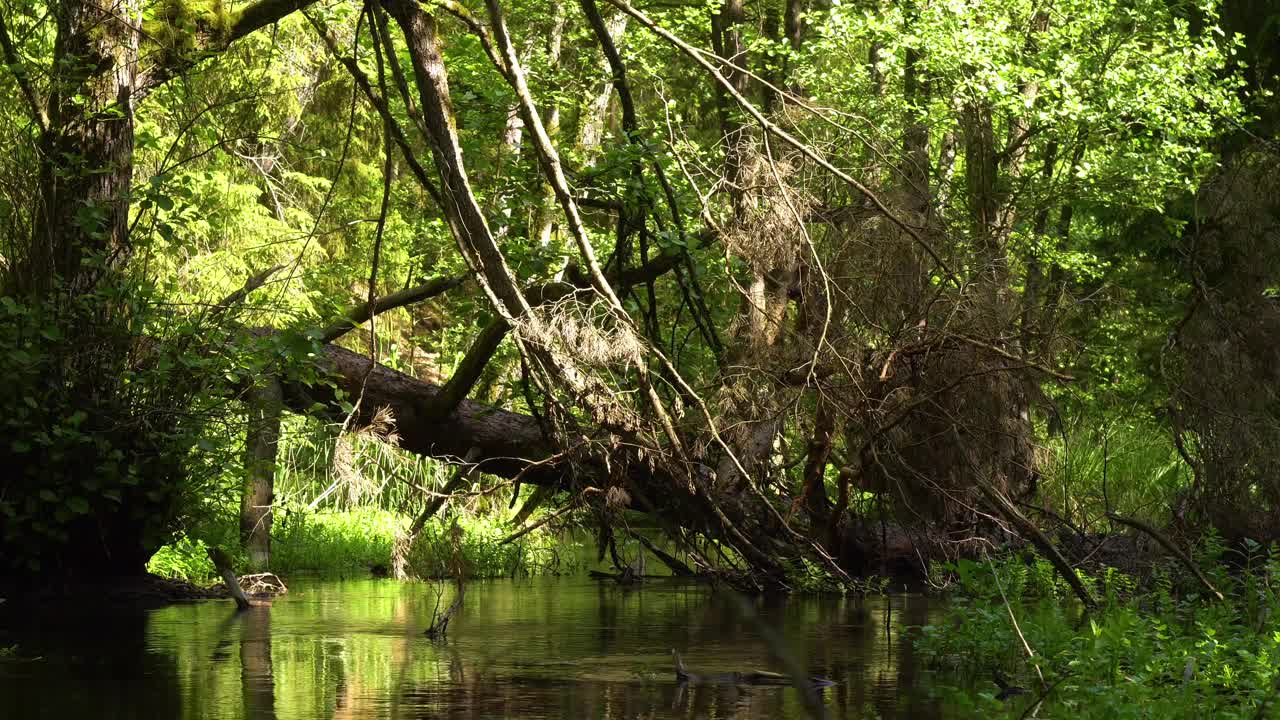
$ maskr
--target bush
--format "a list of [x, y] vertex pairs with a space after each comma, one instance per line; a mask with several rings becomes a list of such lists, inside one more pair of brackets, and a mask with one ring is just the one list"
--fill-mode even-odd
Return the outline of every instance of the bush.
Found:
[[208, 458], [211, 422], [227, 414], [226, 401], [234, 376], [228, 355], [206, 349], [228, 338], [214, 328], [160, 314], [150, 285], [118, 279], [77, 295], [58, 289], [36, 300], [0, 296], [0, 468], [0, 571], [28, 574], [128, 574], [140, 572], [149, 556], [204, 509], [204, 499], [225, 494], [219, 463]]
[[203, 540], [193, 539], [184, 534], [178, 536], [174, 541], [164, 546], [148, 561], [147, 570], [157, 575], [194, 583], [207, 583], [217, 579], [217, 573], [207, 554], [207, 546]]

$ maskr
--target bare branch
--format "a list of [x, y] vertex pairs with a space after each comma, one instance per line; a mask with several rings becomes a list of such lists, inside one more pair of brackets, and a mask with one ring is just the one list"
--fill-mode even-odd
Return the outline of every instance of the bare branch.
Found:
[[449, 277], [435, 278], [420, 285], [378, 298], [372, 303], [366, 302], [350, 309], [338, 320], [326, 327], [320, 336], [319, 341], [326, 344], [333, 342], [376, 315], [437, 296], [461, 284], [467, 279], [468, 275], [458, 275]]
[[1203, 573], [1193, 560], [1166, 535], [1155, 528], [1139, 520], [1108, 511], [1105, 516], [1114, 521], [1138, 530], [1154, 538], [1157, 542], [1178, 559], [1181, 564], [1191, 572], [1208, 592], [1220, 601], [1224, 599], [1223, 595]]
[[1070, 564], [1047, 536], [1018, 510], [1005, 496], [980, 477], [975, 477], [974, 481], [978, 488], [998, 510], [1035, 544], [1057, 569], [1061, 577], [1068, 583], [1087, 609], [1094, 610], [1097, 606], [1096, 601], [1081, 581]]
[[248, 294], [260, 287], [274, 274], [286, 266], [282, 264], [278, 264], [253, 275], [247, 279], [243, 286], [227, 296], [211, 309], [211, 315], [217, 316], [243, 301]]

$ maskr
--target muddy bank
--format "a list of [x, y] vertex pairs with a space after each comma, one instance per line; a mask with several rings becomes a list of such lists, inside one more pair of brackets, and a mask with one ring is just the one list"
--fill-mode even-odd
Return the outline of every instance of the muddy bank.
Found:
[[60, 578], [43, 581], [30, 579], [0, 578], [0, 610], [61, 603], [89, 603], [101, 605], [123, 605], [143, 608], [162, 607], [173, 603], [230, 597], [227, 589], [221, 585], [206, 587], [179, 580], [164, 578], [150, 573], [141, 575], [77, 579]]

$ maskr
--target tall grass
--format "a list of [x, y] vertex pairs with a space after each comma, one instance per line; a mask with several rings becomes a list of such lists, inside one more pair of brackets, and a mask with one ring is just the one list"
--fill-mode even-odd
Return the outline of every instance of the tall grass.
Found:
[[[281, 575], [312, 574], [324, 576], [364, 575], [390, 567], [392, 548], [396, 535], [412, 521], [405, 515], [368, 506], [342, 510], [312, 511], [299, 506], [278, 510], [272, 533], [271, 570]], [[500, 542], [512, 530], [493, 517], [463, 513], [455, 516], [462, 532], [459, 547], [468, 578], [492, 578], [528, 575], [573, 573], [581, 569], [579, 540], [546, 530], [536, 531], [505, 545]], [[155, 574], [201, 583], [213, 581], [217, 576], [205, 552], [210, 544], [234, 551], [239, 545], [234, 517], [229, 517], [193, 530], [175, 539], [152, 558], [147, 568]], [[449, 533], [454, 518], [435, 517], [423, 528], [410, 552], [407, 565], [410, 573], [422, 579], [448, 577], [453, 548]]]
[[411, 505], [424, 489], [437, 489], [450, 474], [450, 465], [409, 453], [365, 433], [341, 435], [335, 425], [308, 418], [290, 417], [283, 422], [275, 489], [276, 495], [283, 504], [300, 504], [314, 510], [323, 509], [343, 510], [369, 506], [393, 510]]
[[1046, 461], [1042, 464], [1039, 502], [1079, 526], [1085, 526], [1102, 517], [1109, 510], [1158, 523], [1168, 518], [1169, 509], [1181, 491], [1190, 485], [1190, 472], [1178, 454], [1168, 429], [1145, 420], [1125, 420], [1110, 423], [1102, 427], [1075, 427], [1050, 440], [1046, 447]]
[[[314, 573], [324, 575], [368, 574], [374, 568], [390, 568], [393, 542], [423, 504], [424, 491], [439, 491], [455, 470], [449, 465], [406, 452], [367, 433], [338, 434], [336, 426], [305, 418], [287, 417], [283, 424], [275, 486], [271, 569], [278, 574]], [[446, 577], [453, 552], [449, 531], [455, 517], [461, 531], [460, 556], [469, 578], [486, 578], [569, 572], [579, 569], [579, 541], [542, 529], [506, 545], [500, 541], [513, 530], [504, 523], [510, 491], [475, 484], [438, 513], [421, 531], [408, 557], [408, 571], [421, 578]], [[214, 518], [188, 530], [156, 554], [148, 565], [150, 572], [196, 582], [212, 581], [216, 576], [205, 552], [209, 544], [234, 552], [238, 548], [237, 507], [227, 505], [209, 514]]]

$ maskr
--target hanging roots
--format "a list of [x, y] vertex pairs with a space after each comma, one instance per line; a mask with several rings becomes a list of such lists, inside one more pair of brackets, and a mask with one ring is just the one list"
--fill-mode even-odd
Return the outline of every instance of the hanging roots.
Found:
[[558, 302], [534, 308], [532, 314], [520, 324], [519, 331], [523, 339], [546, 349], [559, 359], [568, 360], [571, 364], [600, 368], [637, 366], [643, 362], [645, 355], [645, 345], [627, 323], [618, 322], [603, 302], [585, 304], [569, 298]]
[[353, 432], [339, 435], [335, 442], [332, 467], [337, 480], [346, 490], [348, 501], [353, 505], [358, 504], [360, 500], [377, 492], [379, 488], [375, 478], [361, 470], [368, 461], [357, 458], [358, 449], [372, 440], [377, 441], [374, 447], [376, 453], [399, 445], [399, 437], [395, 429], [395, 419], [388, 407], [377, 409], [367, 425]]

